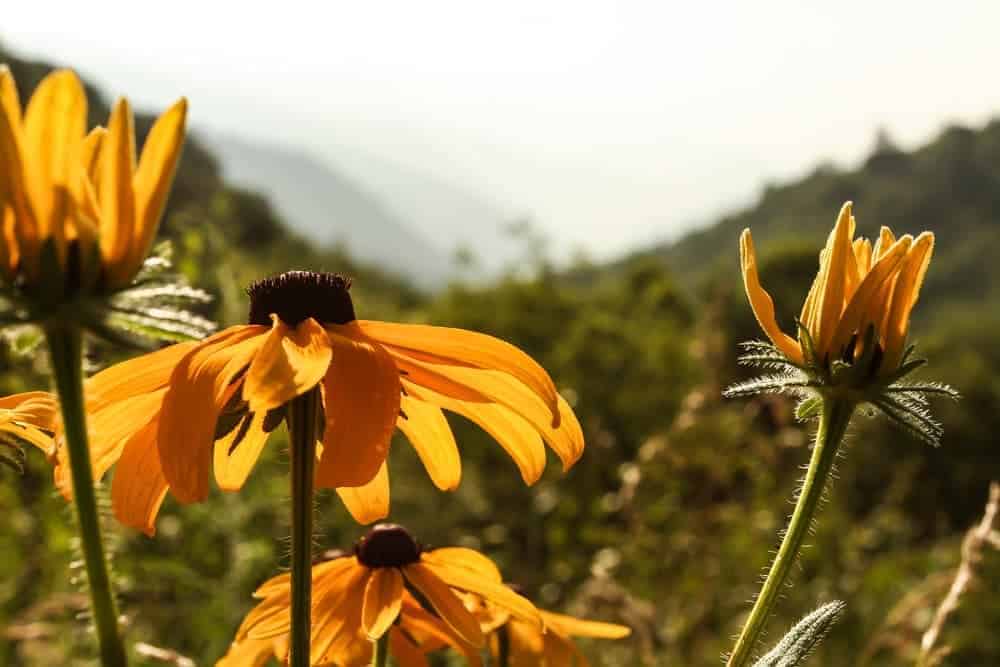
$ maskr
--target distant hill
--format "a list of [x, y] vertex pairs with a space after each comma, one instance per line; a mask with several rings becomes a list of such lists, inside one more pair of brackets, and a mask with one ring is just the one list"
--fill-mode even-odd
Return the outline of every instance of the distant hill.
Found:
[[296, 232], [320, 244], [341, 246], [354, 257], [407, 277], [423, 287], [438, 287], [446, 282], [451, 272], [450, 255], [435, 248], [398, 217], [376, 196], [369, 193], [349, 177], [306, 152], [255, 143], [213, 132], [199, 132], [199, 139], [216, 157], [227, 181], [265, 194], [277, 212]]
[[823, 165], [801, 180], [765, 188], [757, 204], [727, 216], [672, 243], [663, 244], [638, 253], [624, 261], [647, 255], [665, 260], [677, 276], [691, 285], [715, 271], [737, 269], [737, 239], [742, 228], [751, 227], [759, 249], [778, 248], [784, 243], [810, 244], [818, 250], [844, 201], [853, 199], [860, 233], [873, 238], [882, 224], [901, 234], [934, 230], [938, 244], [925, 291], [946, 293], [948, 299], [976, 303], [1000, 301], [1000, 118], [979, 129], [948, 127], [931, 143], [911, 152], [899, 151], [883, 136], [873, 153], [858, 170], [843, 170]]

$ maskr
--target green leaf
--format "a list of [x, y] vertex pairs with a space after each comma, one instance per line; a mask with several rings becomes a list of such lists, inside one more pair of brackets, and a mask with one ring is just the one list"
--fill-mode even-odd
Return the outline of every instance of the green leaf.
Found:
[[806, 421], [817, 416], [822, 408], [823, 402], [822, 397], [818, 396], [811, 396], [800, 401], [796, 407], [795, 414], [796, 418], [800, 421]]

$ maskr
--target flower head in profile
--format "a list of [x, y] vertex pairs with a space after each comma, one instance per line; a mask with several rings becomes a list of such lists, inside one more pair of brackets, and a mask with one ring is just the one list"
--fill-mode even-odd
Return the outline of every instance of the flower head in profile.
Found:
[[[55, 70], [41, 81], [23, 110], [13, 76], [7, 66], [0, 67], [0, 289], [7, 302], [4, 317], [11, 322], [40, 322], [67, 316], [98, 332], [106, 331], [110, 319], [148, 329], [157, 325], [158, 315], [184, 330], [182, 317], [173, 312], [167, 315], [151, 309], [151, 301], [166, 296], [146, 289], [143, 295], [127, 295], [152, 246], [179, 161], [185, 133], [187, 102], [181, 98], [155, 122], [137, 159], [133, 115], [127, 99], [116, 101], [106, 127], [86, 128], [88, 103], [82, 83], [71, 70]], [[184, 301], [184, 289], [175, 286], [168, 297]], [[122, 299], [112, 307], [108, 300], [118, 295]], [[136, 308], [139, 299], [145, 299], [145, 308]], [[195, 326], [192, 336], [205, 329]], [[192, 292], [196, 301], [203, 295]]]
[[[537, 609], [526, 599], [503, 585], [500, 573], [492, 561], [476, 551], [463, 548], [424, 549], [403, 527], [392, 524], [379, 524], [356, 544], [352, 555], [345, 554], [314, 566], [312, 576], [313, 596], [311, 646], [312, 664], [362, 665], [371, 643], [390, 631], [390, 652], [406, 666], [407, 655], [416, 660], [428, 651], [449, 646], [474, 657], [471, 647], [479, 648], [486, 642], [477, 616], [468, 609], [461, 596], [471, 594], [508, 613], [514, 619], [541, 632], [543, 628]], [[239, 630], [232, 650], [266, 650], [249, 642], [273, 642], [287, 636], [290, 629], [290, 578], [286, 573], [264, 583], [254, 595], [262, 600], [247, 616]], [[271, 643], [267, 651], [283, 660], [282, 645]]]
[[[270, 435], [285, 419], [288, 402], [311, 391], [320, 392], [322, 409], [315, 427], [317, 447], [316, 487], [336, 488], [354, 517], [365, 524], [387, 515], [389, 498], [386, 460], [392, 435], [397, 428], [406, 435], [438, 489], [453, 490], [460, 482], [462, 461], [443, 409], [467, 417], [495, 438], [515, 462], [525, 483], [534, 483], [545, 469], [545, 442], [569, 468], [582, 454], [583, 438], [578, 421], [546, 372], [523, 351], [496, 338], [462, 329], [356, 320], [347, 279], [335, 274], [289, 272], [251, 285], [249, 324], [230, 327], [202, 341], [180, 343], [111, 367], [87, 380], [88, 409], [92, 424], [92, 458], [98, 477], [117, 461], [112, 493], [115, 512], [122, 521], [152, 533], [154, 517], [168, 488], [182, 503], [201, 501], [208, 495], [211, 472], [222, 490], [239, 490], [258, 459]], [[66, 473], [57, 469], [57, 477], [66, 491]]]
[[935, 444], [941, 435], [940, 426], [926, 413], [927, 394], [955, 396], [954, 391], [940, 384], [915, 384], [901, 381], [926, 361], [912, 358], [913, 346], [907, 346], [911, 316], [930, 262], [934, 245], [934, 234], [925, 231], [915, 238], [907, 234], [898, 238], [885, 226], [874, 244], [866, 238], [854, 238], [856, 224], [850, 201], [844, 205], [820, 255], [819, 270], [796, 322], [794, 338], [781, 329], [773, 300], [761, 284], [753, 240], [749, 228], [740, 237], [740, 258], [745, 289], [754, 314], [771, 343], [748, 343], [742, 362], [782, 372], [737, 385], [726, 391], [730, 396], [772, 391], [792, 391], [806, 396], [801, 415], [817, 409], [822, 394], [835, 394], [857, 403], [871, 403], [908, 431]]
[[48, 456], [53, 456], [55, 449], [53, 435], [58, 419], [58, 404], [54, 396], [46, 392], [33, 391], [0, 398], [0, 462], [20, 470], [23, 462], [23, 444], [34, 445]]

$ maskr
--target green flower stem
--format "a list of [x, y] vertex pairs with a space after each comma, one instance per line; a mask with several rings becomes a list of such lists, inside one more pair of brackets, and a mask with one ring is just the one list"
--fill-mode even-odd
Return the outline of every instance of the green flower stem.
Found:
[[777, 555], [727, 663], [727, 667], [742, 667], [747, 664], [774, 605], [797, 558], [819, 504], [828, 478], [847, 427], [856, 406], [854, 402], [835, 398], [825, 398], [811, 458], [797, 502]]
[[292, 550], [291, 555], [291, 608], [290, 667], [310, 667], [312, 534], [313, 526], [313, 489], [316, 448], [316, 426], [319, 408], [319, 390], [312, 390], [290, 401], [288, 413], [291, 453]]
[[94, 623], [97, 631], [102, 665], [106, 667], [123, 667], [128, 664], [125, 649], [118, 628], [118, 618], [102, 541], [89, 449], [83, 383], [81, 330], [74, 325], [52, 324], [45, 327], [52, 368], [61, 407], [64, 431], [73, 485], [73, 493], [86, 569]]
[[386, 631], [380, 638], [373, 643], [373, 648], [372, 667], [384, 667], [388, 664], [390, 631]]

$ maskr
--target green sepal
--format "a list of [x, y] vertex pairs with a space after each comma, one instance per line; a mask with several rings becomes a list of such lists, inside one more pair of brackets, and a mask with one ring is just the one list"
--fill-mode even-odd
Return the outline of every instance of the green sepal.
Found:
[[797, 405], [795, 411], [795, 417], [800, 421], [806, 421], [818, 416], [823, 406], [823, 398], [817, 395], [813, 395], [802, 399]]

